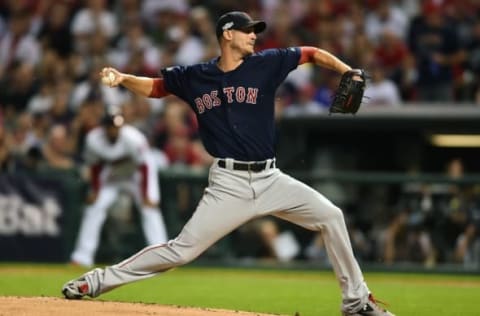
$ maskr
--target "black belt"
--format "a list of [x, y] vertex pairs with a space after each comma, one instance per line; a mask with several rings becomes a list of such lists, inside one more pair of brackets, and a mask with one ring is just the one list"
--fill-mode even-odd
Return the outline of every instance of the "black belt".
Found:
[[[263, 161], [265, 162], [249, 162], [251, 163], [244, 162], [246, 163], [238, 162], [233, 162], [233, 170], [248, 171], [256, 172], [260, 172], [268, 168], [275, 168], [275, 161], [271, 161], [270, 165], [267, 161]], [[222, 168], [226, 168], [226, 161], [224, 160], [219, 160], [218, 162], [218, 166]]]

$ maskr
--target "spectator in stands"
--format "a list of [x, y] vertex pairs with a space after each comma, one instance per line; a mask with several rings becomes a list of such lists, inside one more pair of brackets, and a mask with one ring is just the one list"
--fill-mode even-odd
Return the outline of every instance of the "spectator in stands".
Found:
[[27, 106], [27, 112], [33, 113], [48, 112], [51, 108], [53, 103], [54, 93], [54, 89], [52, 84], [48, 82], [44, 82], [39, 88], [37, 93], [32, 96], [28, 101]]
[[175, 97], [167, 98], [166, 103], [163, 111], [155, 127], [155, 139], [156, 147], [162, 148], [165, 144], [168, 138], [169, 134], [179, 130], [188, 130], [189, 136], [194, 136], [197, 129], [197, 120], [191, 115], [187, 104]]
[[216, 28], [213, 22], [212, 16], [206, 8], [202, 6], [198, 6], [193, 8], [190, 12], [190, 20], [192, 35], [196, 37], [201, 41], [204, 48], [203, 53], [202, 60], [208, 60], [217, 56], [218, 56], [218, 47], [214, 29]]
[[132, 17], [126, 21], [125, 20], [124, 31], [119, 37], [114, 50], [110, 53], [109, 57], [113, 64], [122, 69], [141, 75], [148, 76], [154, 74], [161, 64], [161, 53], [159, 48], [155, 46], [145, 32], [144, 26], [139, 17]]
[[462, 100], [468, 100], [472, 101], [477, 104], [480, 104], [480, 22], [478, 19], [473, 25], [471, 31], [471, 35], [468, 42], [466, 46], [467, 55], [464, 67], [465, 71], [463, 75], [463, 88], [461, 96]]
[[149, 138], [152, 133], [156, 121], [158, 117], [152, 113], [151, 105], [148, 101], [148, 99], [144, 98], [134, 95], [133, 94], [129, 100], [123, 103], [121, 107], [123, 114], [125, 118], [125, 122], [137, 128], [141, 131]]
[[435, 262], [435, 251], [432, 245], [431, 239], [428, 233], [424, 229], [420, 218], [406, 209], [402, 209], [394, 215], [391, 221], [387, 227], [383, 232], [380, 241], [382, 260], [387, 264], [391, 264], [405, 262], [414, 262], [421, 263], [427, 266], [432, 266]]
[[365, 33], [361, 32], [355, 32], [351, 41], [348, 46], [344, 46], [344, 53], [346, 58], [350, 60], [354, 61], [360, 65], [368, 65], [372, 60], [374, 52], [374, 47], [367, 37]]
[[[454, 262], [462, 263], [466, 267], [471, 267], [476, 268], [480, 267], [480, 193], [478, 185], [465, 185], [463, 186], [457, 185], [461, 194], [457, 194], [458, 200], [452, 203], [452, 208], [456, 203], [459, 208], [464, 210], [455, 216], [450, 217], [456, 224], [455, 228], [459, 232], [454, 241], [452, 257]], [[459, 158], [452, 158], [447, 165], [447, 171], [450, 177], [454, 179], [461, 179], [464, 175], [464, 168], [463, 161]]]
[[119, 29], [119, 24], [116, 20], [115, 15], [108, 9], [106, 0], [85, 0], [85, 6], [81, 8], [74, 14], [71, 27], [71, 34], [74, 38], [74, 47], [77, 52], [84, 53], [89, 50], [89, 37], [98, 34], [104, 35], [108, 40], [112, 40], [118, 33]]
[[159, 170], [164, 169], [169, 166], [169, 162], [168, 158], [163, 150], [157, 147], [153, 146], [155, 141], [154, 132], [156, 123], [158, 118], [156, 114], [152, 112], [152, 107], [147, 99], [133, 94], [130, 99], [121, 105], [121, 110], [126, 124], [133, 126], [142, 132], [146, 137], [151, 147], [152, 155], [155, 162]]
[[288, 5], [282, 5], [275, 8], [274, 14], [275, 18], [270, 22], [269, 27], [264, 35], [259, 37], [259, 44], [257, 48], [259, 50], [269, 48], [282, 47], [289, 46], [284, 42], [288, 39], [288, 35], [293, 31], [294, 21], [292, 16], [288, 9]]
[[255, 219], [240, 227], [233, 235], [234, 242], [238, 245], [238, 250], [235, 246], [237, 257], [244, 259], [256, 259], [274, 261], [288, 262], [301, 257], [302, 247], [292, 230], [281, 228], [277, 219], [268, 217], [268, 218]]
[[326, 107], [324, 107], [313, 99], [313, 96], [315, 92], [315, 88], [311, 85], [307, 85], [299, 88], [297, 95], [296, 102], [295, 101], [283, 110], [283, 115], [287, 117], [304, 116], [318, 115], [318, 114], [326, 112]]
[[72, 52], [72, 45], [73, 47], [70, 24], [72, 13], [72, 5], [67, 1], [53, 1], [45, 14], [42, 18], [39, 33], [37, 37], [41, 45], [43, 51], [53, 51], [58, 56], [62, 58], [68, 58]]
[[70, 154], [76, 149], [72, 147], [73, 143], [71, 142], [69, 137], [67, 128], [63, 125], [58, 124], [52, 126], [49, 131], [46, 141], [42, 147], [42, 155], [45, 160], [46, 166], [51, 168], [58, 169], [62, 169], [71, 170], [75, 167], [75, 163]]
[[146, 0], [142, 2], [141, 11], [143, 19], [147, 25], [147, 31], [148, 35], [156, 45], [164, 46], [167, 39], [167, 30], [177, 24], [177, 20], [180, 19], [188, 12], [189, 6], [185, 0], [165, 0], [161, 1], [155, 0]]
[[435, 102], [448, 102], [454, 100], [453, 87], [453, 66], [461, 62], [464, 58], [464, 54], [460, 46], [457, 31], [446, 19], [443, 13], [441, 4], [433, 0], [427, 0], [422, 7], [422, 13], [411, 21], [408, 39], [409, 47], [415, 58], [418, 71], [417, 92], [418, 101]]
[[[114, 2], [113, 7], [113, 11], [116, 17], [116, 21], [128, 21], [137, 20], [141, 19], [141, 7], [145, 0], [119, 0]], [[122, 23], [120, 32], [125, 34], [125, 30], [128, 29], [128, 23]]]
[[32, 145], [34, 139], [32, 131], [32, 117], [28, 112], [24, 112], [16, 116], [14, 121], [9, 124], [5, 124], [5, 119], [2, 125], [11, 127], [12, 133], [12, 140], [11, 149], [14, 156], [19, 157], [23, 156]]
[[15, 170], [35, 170], [41, 162], [41, 149], [40, 151], [41, 144], [33, 126], [33, 115], [26, 110], [18, 115], [12, 123], [3, 125], [11, 129], [11, 143], [10, 145], [11, 153], [15, 161]]
[[374, 49], [375, 58], [381, 66], [387, 77], [394, 80], [398, 85], [400, 82], [400, 78], [406, 58], [408, 58], [410, 53], [406, 44], [405, 41], [393, 32], [387, 29], [382, 33], [380, 34], [378, 42]]
[[466, 267], [472, 267], [476, 268], [480, 266], [480, 238], [479, 227], [478, 223], [472, 222], [467, 225], [464, 231], [458, 237], [456, 241], [454, 252], [454, 261], [458, 263], [462, 263]]
[[317, 232], [312, 239], [310, 243], [306, 246], [305, 251], [305, 258], [312, 261], [326, 265], [330, 265], [321, 232]]
[[416, 66], [416, 62], [414, 56], [410, 54], [408, 54], [401, 64], [400, 70], [397, 74], [393, 79], [396, 83], [400, 92], [402, 100], [407, 101], [412, 101], [417, 100], [417, 88], [416, 84], [418, 80], [418, 70]]
[[2, 89], [0, 89], [0, 104], [4, 117], [8, 120], [15, 119], [15, 116], [22, 112], [27, 106], [27, 104], [30, 99], [35, 93], [37, 88], [36, 85], [37, 84], [33, 65], [26, 63], [15, 62], [11, 67], [10, 71], [6, 75], [0, 82]]
[[163, 145], [160, 146], [165, 152], [170, 161], [170, 164], [179, 164], [184, 166], [188, 166], [196, 168], [204, 168], [210, 165], [213, 158], [207, 154], [205, 150], [197, 138], [197, 122], [195, 118], [191, 116], [191, 112], [185, 103], [179, 102], [176, 98], [167, 104], [163, 118], [163, 129], [160, 134], [157, 134], [157, 141], [163, 141]]
[[85, 138], [89, 131], [99, 125], [101, 117], [102, 117], [105, 111], [103, 103], [93, 98], [89, 98], [82, 103], [79, 108], [76, 115], [71, 124], [72, 141], [75, 141], [75, 146], [77, 149], [76, 156], [77, 160], [79, 160], [84, 149], [84, 144]]
[[320, 81], [314, 94], [313, 99], [321, 105], [324, 109], [328, 109], [331, 104], [332, 99], [340, 81], [340, 77], [336, 74], [332, 72], [324, 72], [320, 79]]
[[371, 10], [366, 16], [365, 27], [365, 31], [369, 39], [373, 43], [378, 43], [382, 34], [386, 31], [394, 33], [399, 38], [403, 40], [406, 36], [408, 24], [408, 19], [405, 12], [394, 5], [392, 0], [372, 0], [374, 1], [369, 1]]
[[25, 64], [34, 67], [39, 62], [41, 55], [40, 47], [35, 37], [29, 33], [31, 20], [31, 14], [27, 9], [23, 9], [17, 12], [16, 12], [10, 17], [8, 31], [0, 40], [0, 78], [4, 77], [9, 70], [16, 64]]
[[47, 49], [43, 51], [42, 59], [34, 71], [39, 79], [40, 83], [56, 84], [57, 82], [68, 81], [72, 80], [73, 71], [70, 67], [68, 58], [61, 58], [57, 53], [52, 50]]
[[[333, 6], [331, 1], [307, 1], [307, 6], [306, 11], [304, 15], [298, 22], [298, 26], [307, 33], [307, 37], [310, 38], [314, 37], [313, 33], [317, 31], [321, 22], [323, 21], [332, 19], [333, 15]], [[266, 18], [267, 23], [270, 22]]]
[[[470, 186], [459, 183], [451, 182], [453, 183], [446, 183], [441, 186], [443, 190], [441, 195], [437, 197], [437, 204], [440, 214], [440, 222], [438, 226], [437, 232], [441, 232], [441, 241], [442, 249], [449, 249], [442, 254], [446, 260], [451, 260], [452, 256], [451, 251], [455, 246], [458, 236], [463, 233], [470, 219], [471, 208], [475, 205], [471, 199]], [[465, 173], [465, 168], [463, 160], [458, 157], [454, 157], [447, 162], [445, 169], [446, 175], [452, 180], [461, 180]]]
[[178, 165], [187, 166], [193, 168], [206, 168], [206, 163], [195, 145], [195, 142], [191, 139], [188, 130], [179, 126], [177, 130], [173, 130], [169, 133], [167, 141], [163, 148], [168, 158], [171, 165]]
[[12, 139], [11, 135], [5, 128], [2, 123], [0, 126], [0, 171], [3, 173], [11, 172], [14, 171], [15, 165], [15, 160], [12, 154], [11, 147]]
[[386, 77], [383, 67], [376, 62], [373, 62], [368, 68], [369, 70], [370, 80], [367, 84], [364, 95], [365, 97], [364, 107], [369, 108], [374, 106], [378, 106], [399, 107], [401, 104], [401, 99], [399, 91], [397, 87], [394, 82]]
[[173, 55], [172, 63], [180, 65], [190, 65], [198, 62], [204, 60], [205, 53], [204, 46], [201, 40], [190, 33], [189, 22], [185, 17], [177, 21], [176, 25], [169, 27], [166, 32], [166, 47]]
[[72, 92], [71, 101], [72, 110], [77, 111], [80, 105], [87, 100], [93, 100], [119, 107], [125, 97], [126, 93], [117, 88], [111, 89], [100, 82], [99, 73], [101, 69], [101, 63], [99, 59], [89, 66], [88, 75], [86, 79], [81, 81], [75, 85]]
[[70, 105], [70, 97], [72, 90], [73, 86], [73, 82], [65, 77], [65, 80], [59, 82], [55, 85], [54, 90], [53, 98], [49, 113], [51, 124], [62, 124], [66, 126], [70, 129], [72, 123], [75, 118], [75, 113], [71, 110]]

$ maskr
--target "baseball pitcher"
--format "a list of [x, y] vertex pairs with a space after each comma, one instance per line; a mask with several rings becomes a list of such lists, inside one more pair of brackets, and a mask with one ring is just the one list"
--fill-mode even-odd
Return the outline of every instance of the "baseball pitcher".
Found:
[[[104, 68], [101, 75], [112, 79], [107, 82], [110, 86], [122, 85], [134, 93], [155, 98], [173, 94], [187, 102], [198, 118], [200, 136], [207, 151], [215, 158], [209, 172], [209, 183], [196, 210], [176, 239], [148, 247], [120, 263], [91, 271], [65, 284], [62, 291], [66, 298], [80, 298], [86, 295], [94, 297], [125, 284], [154, 276], [180, 265], [190, 262], [218, 240], [252, 218], [270, 215], [292, 222], [310, 230], [322, 232], [326, 248], [342, 292], [342, 315], [390, 316], [394, 315], [378, 306], [367, 286], [352, 250], [342, 211], [320, 193], [284, 173], [276, 167], [274, 144], [275, 133], [274, 118], [274, 101], [276, 90], [289, 73], [299, 65], [308, 62], [337, 71], [339, 74], [352, 73], [352, 69], [327, 51], [313, 47], [294, 47], [253, 52], [257, 35], [267, 27], [265, 22], [252, 20], [246, 13], [234, 11], [221, 16], [217, 22], [216, 33], [220, 46], [221, 56], [204, 63], [163, 69], [159, 78], [146, 78], [123, 73], [111, 68]], [[353, 97], [344, 97], [347, 108], [352, 108]], [[362, 80], [359, 72], [353, 71], [353, 80]]]

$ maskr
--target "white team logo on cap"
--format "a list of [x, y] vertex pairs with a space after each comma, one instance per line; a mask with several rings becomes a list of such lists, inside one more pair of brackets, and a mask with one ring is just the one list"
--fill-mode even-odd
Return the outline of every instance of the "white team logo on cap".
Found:
[[224, 24], [222, 28], [222, 30], [227, 30], [231, 28], [234, 24], [234, 22], [228, 22]]

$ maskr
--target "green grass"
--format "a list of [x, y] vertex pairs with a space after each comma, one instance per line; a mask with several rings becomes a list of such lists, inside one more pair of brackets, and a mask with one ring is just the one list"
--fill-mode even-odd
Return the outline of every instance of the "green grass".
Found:
[[[157, 277], [124, 286], [102, 296], [96, 300], [107, 300], [232, 309], [290, 315], [299, 312], [301, 316], [320, 315], [339, 315], [340, 291], [332, 272], [280, 270], [228, 269], [183, 267]], [[398, 315], [427, 315], [444, 316], [460, 315], [464, 316], [480, 314], [480, 276], [464, 275], [451, 275], [384, 273], [366, 273], [365, 276], [371, 290], [380, 298], [388, 302], [391, 310]], [[64, 282], [81, 274], [85, 270], [62, 265], [54, 265], [2, 264], [0, 268], [0, 295], [37, 296], [61, 296], [60, 289]]]

